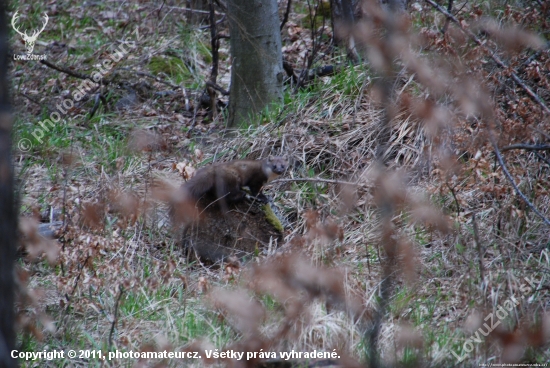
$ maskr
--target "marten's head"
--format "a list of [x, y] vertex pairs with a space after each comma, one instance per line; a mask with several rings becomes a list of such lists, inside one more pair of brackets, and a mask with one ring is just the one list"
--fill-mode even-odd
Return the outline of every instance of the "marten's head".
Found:
[[272, 180], [285, 172], [288, 167], [288, 159], [284, 156], [269, 156], [264, 162], [262, 166], [264, 173], [268, 176], [268, 180]]

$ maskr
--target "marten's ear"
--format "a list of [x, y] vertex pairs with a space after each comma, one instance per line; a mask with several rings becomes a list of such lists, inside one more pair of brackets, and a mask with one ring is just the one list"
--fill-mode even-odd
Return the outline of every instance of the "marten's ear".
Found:
[[273, 158], [275, 158], [271, 155], [268, 156], [268, 160], [269, 162], [273, 161]]

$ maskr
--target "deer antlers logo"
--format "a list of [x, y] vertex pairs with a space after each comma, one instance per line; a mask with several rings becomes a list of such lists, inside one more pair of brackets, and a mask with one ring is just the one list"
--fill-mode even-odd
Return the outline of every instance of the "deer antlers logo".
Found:
[[17, 10], [13, 15], [11, 24], [14, 29], [23, 39], [25, 43], [27, 54], [31, 54], [32, 53], [37, 39], [39, 35], [45, 28], [49, 20], [48, 15], [44, 12], [44, 22], [43, 27], [39, 30], [35, 30], [31, 36], [27, 35], [26, 31], [22, 32], [17, 29], [16, 23], [19, 17]]

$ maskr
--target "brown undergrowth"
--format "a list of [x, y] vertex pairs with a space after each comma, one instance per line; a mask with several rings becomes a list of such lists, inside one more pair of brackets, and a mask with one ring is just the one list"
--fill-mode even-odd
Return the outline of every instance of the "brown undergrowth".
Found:
[[[352, 37], [367, 62], [348, 66], [333, 76], [319, 78], [292, 96], [292, 101], [248, 129], [227, 136], [218, 121], [207, 121], [207, 112], [198, 105], [200, 92], [188, 93], [189, 110], [182, 99], [150, 96], [167, 85], [149, 80], [144, 91], [132, 84], [141, 101], [131, 109], [107, 111], [95, 122], [84, 117], [93, 100], [75, 107], [71, 116], [74, 126], [67, 130], [66, 146], [47, 145], [19, 155], [22, 189], [22, 215], [47, 222], [43, 211], [51, 208], [64, 214], [56, 245], [36, 237], [36, 224], [25, 222], [26, 250], [20, 266], [21, 300], [19, 305], [22, 347], [27, 350], [72, 348], [134, 351], [228, 349], [243, 351], [337, 351], [340, 366], [365, 366], [365, 361], [395, 366], [474, 366], [489, 362], [548, 362], [548, 247], [549, 169], [548, 154], [550, 119], [543, 106], [550, 100], [548, 47], [533, 34], [548, 36], [548, 7], [455, 4], [456, 24], [426, 3], [414, 3], [409, 15], [400, 22], [365, 2], [363, 15], [355, 26], [340, 30], [343, 38]], [[154, 193], [161, 183], [179, 185], [194, 169], [212, 161], [266, 157], [271, 154], [287, 154], [292, 166], [283, 178], [265, 188], [285, 218], [285, 241], [261, 251], [246, 265], [229, 262], [214, 268], [187, 259], [170, 227], [165, 204]], [[147, 37], [121, 66], [138, 70], [155, 56], [170, 57], [169, 44], [162, 34], [147, 33], [159, 19], [151, 14], [137, 24]], [[284, 28], [287, 56], [297, 69], [314, 43], [297, 13]], [[478, 343], [470, 337], [512, 297], [518, 300], [492, 333]], [[44, 68], [38, 89], [69, 90], [76, 82], [63, 74]], [[19, 94], [14, 103], [21, 117], [40, 111], [35, 102]], [[145, 7], [172, 20], [174, 10], [149, 2]], [[111, 366], [142, 364], [179, 365], [168, 361], [114, 361]], [[206, 59], [192, 53], [194, 69], [207, 76]], [[259, 362], [219, 361], [205, 361], [222, 366], [251, 366]], [[318, 61], [339, 61], [323, 43]], [[39, 104], [54, 105], [56, 100], [45, 93]], [[15, 79], [24, 85], [35, 80], [16, 73]], [[73, 64], [80, 59], [66, 54], [60, 60]], [[137, 16], [131, 8], [122, 8], [130, 20]], [[34, 259], [44, 252], [52, 265]], [[460, 364], [454, 356], [466, 354], [471, 344], [472, 350]], [[222, 66], [219, 81], [223, 84], [228, 71]], [[122, 79], [135, 82], [135, 74], [122, 74]], [[187, 366], [203, 366], [203, 361], [186, 361]], [[163, 22], [166, 31], [175, 31], [171, 22]], [[114, 94], [124, 95], [119, 85], [112, 86]], [[75, 364], [101, 363], [80, 358]], [[496, 14], [499, 25], [484, 16]], [[537, 102], [528, 89], [544, 102]]]

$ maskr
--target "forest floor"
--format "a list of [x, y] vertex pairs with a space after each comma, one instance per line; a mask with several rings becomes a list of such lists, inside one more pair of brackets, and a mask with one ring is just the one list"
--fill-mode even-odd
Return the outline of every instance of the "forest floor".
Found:
[[[336, 352], [338, 365], [352, 367], [368, 359], [368, 339], [381, 304], [385, 306], [378, 337], [379, 358], [389, 366], [424, 367], [472, 366], [501, 362], [544, 363], [549, 362], [550, 314], [550, 228], [516, 192], [495, 156], [490, 137], [497, 133], [497, 146], [549, 144], [550, 116], [510, 77], [513, 72], [549, 104], [549, 47], [534, 49], [539, 39], [521, 33], [524, 44], [508, 53], [499, 31], [476, 30], [486, 46], [475, 45], [453, 22], [441, 33], [446, 18], [425, 3], [411, 4], [408, 41], [422, 37], [421, 46], [410, 44], [402, 58], [413, 65], [411, 54], [420, 55], [427, 69], [396, 61], [393, 99], [385, 168], [376, 159], [386, 115], [380, 96], [376, 48], [372, 46], [366, 62], [349, 63], [345, 52], [331, 46], [332, 31], [321, 2], [295, 3], [282, 31], [284, 59], [299, 71], [314, 54], [313, 66], [338, 65], [337, 73], [314, 79], [301, 88], [286, 84], [284, 102], [230, 136], [225, 130], [226, 96], [219, 95], [219, 115], [212, 117], [202, 100], [212, 61], [208, 20], [204, 12], [191, 13], [169, 1], [135, 2], [98, 1], [81, 3], [20, 1], [10, 6], [22, 16], [23, 27], [41, 23], [46, 12], [50, 21], [36, 43], [34, 54], [46, 54], [48, 63], [15, 60], [10, 71], [15, 118], [14, 149], [23, 239], [19, 263], [20, 294], [18, 323], [20, 351], [76, 350], [77, 357], [48, 361], [21, 361], [22, 366], [244, 366], [245, 360], [205, 358], [209, 350], [264, 352]], [[264, 189], [286, 218], [284, 242], [258, 251], [247, 264], [208, 265], [187, 258], [171, 228], [164, 197], [197, 169], [212, 162], [285, 154], [292, 163], [284, 178]], [[550, 215], [549, 150], [501, 150], [515, 183], [544, 218]], [[455, 4], [464, 28], [486, 15], [510, 25], [520, 24], [549, 41], [548, 10], [535, 2], [519, 7], [491, 2], [484, 5]], [[203, 358], [182, 360], [117, 358], [102, 360], [96, 352], [198, 351]], [[486, 124], [470, 103], [471, 84], [482, 83], [497, 125]], [[230, 79], [229, 40], [221, 38], [218, 84], [227, 90]], [[463, 95], [438, 87], [436, 79], [459, 64], [464, 74], [455, 77]], [[62, 221], [54, 242], [35, 236], [38, 223]], [[496, 48], [511, 68], [500, 68], [484, 47]], [[26, 53], [21, 37], [13, 32], [11, 42], [15, 54]], [[384, 222], [380, 208], [386, 198], [392, 205], [392, 221]], [[223, 9], [216, 7], [218, 31], [228, 33]], [[106, 83], [83, 85], [85, 78], [99, 74]], [[112, 68], [105, 64], [108, 59], [117, 59]], [[280, 3], [281, 19], [287, 4]]]

